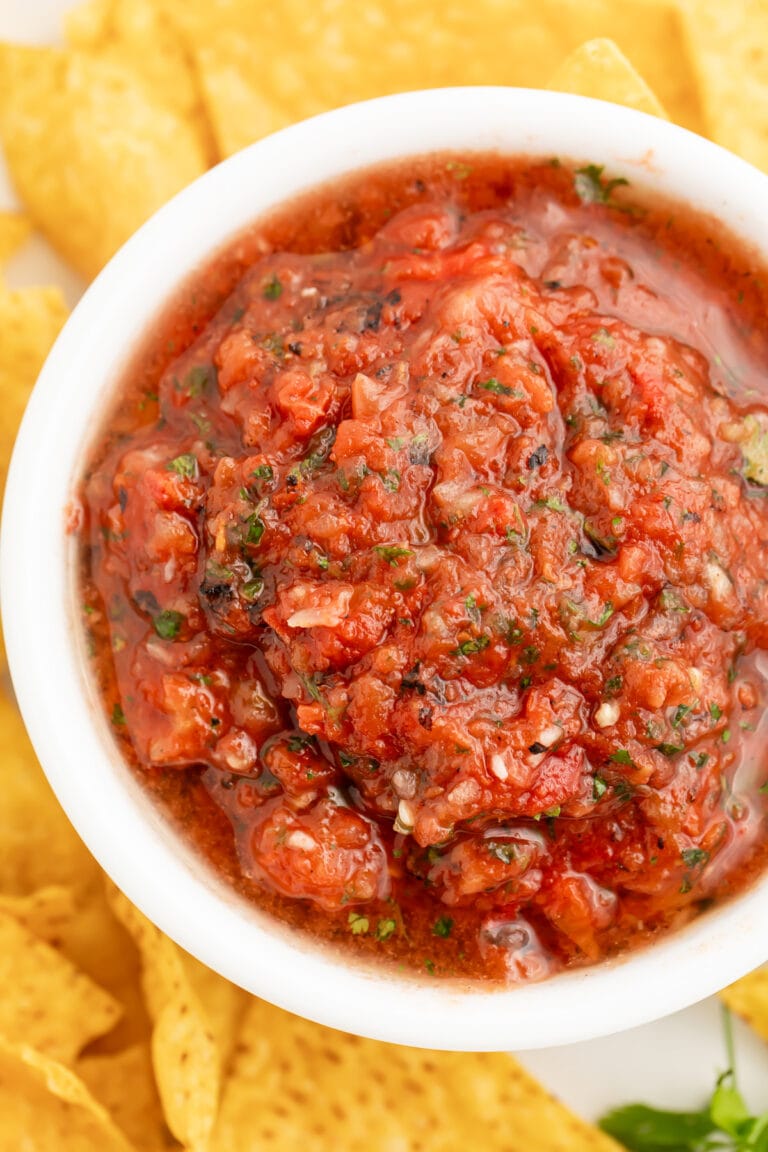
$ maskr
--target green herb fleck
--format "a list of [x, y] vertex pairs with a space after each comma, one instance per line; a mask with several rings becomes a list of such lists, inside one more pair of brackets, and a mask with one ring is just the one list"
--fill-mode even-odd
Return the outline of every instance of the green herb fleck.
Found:
[[195, 480], [198, 476], [198, 462], [196, 457], [190, 453], [186, 453], [179, 456], [168, 463], [167, 469], [185, 478]]
[[247, 582], [241, 587], [241, 594], [244, 599], [251, 602], [257, 599], [262, 593], [264, 586], [264, 581], [260, 576]]
[[590, 164], [576, 171], [574, 178], [574, 188], [580, 200], [586, 204], [594, 203], [615, 206], [612, 202], [612, 194], [617, 187], [628, 185], [629, 181], [624, 178], [614, 178], [609, 180], [603, 178], [604, 166], [600, 165]]
[[486, 846], [491, 856], [505, 864], [510, 864], [514, 862], [517, 856], [517, 845], [512, 841], [505, 841], [487, 840]]
[[455, 651], [456, 655], [468, 656], [482, 651], [487, 648], [490, 642], [490, 637], [486, 634], [481, 634], [480, 637], [462, 642]]
[[492, 377], [483, 382], [479, 382], [478, 386], [483, 389], [490, 392], [501, 395], [509, 396], [513, 395], [514, 391], [512, 387], [500, 383], [497, 379]]
[[178, 635], [182, 627], [186, 622], [184, 615], [177, 611], [169, 610], [165, 610], [156, 615], [153, 620], [153, 624], [157, 635], [166, 640], [174, 640]]
[[283, 286], [277, 275], [273, 274], [271, 278], [263, 285], [263, 295], [265, 299], [272, 300], [277, 300], [281, 295], [283, 290]]
[[691, 711], [691, 706], [682, 704], [677, 707], [671, 722], [673, 727], [678, 728], [681, 726], [684, 719]]
[[398, 559], [413, 555], [412, 550], [398, 545], [376, 545], [373, 550], [383, 559], [392, 566], [396, 568]]
[[376, 937], [378, 941], [386, 941], [394, 934], [397, 928], [397, 924], [395, 920], [391, 919], [382, 919], [377, 922]]
[[122, 706], [116, 702], [113, 707], [111, 718], [112, 724], [118, 727], [126, 726], [126, 718]]
[[348, 923], [350, 930], [353, 935], [363, 935], [368, 933], [370, 925], [368, 917], [350, 910], [348, 917]]
[[440, 916], [433, 926], [432, 933], [436, 936], [445, 938], [450, 937], [454, 922], [450, 917], [444, 916]]
[[260, 542], [263, 536], [265, 529], [265, 525], [259, 516], [254, 513], [246, 520], [247, 530], [245, 538], [245, 543], [257, 546]]
[[686, 849], [681, 852], [681, 857], [686, 867], [691, 868], [702, 866], [708, 862], [710, 856], [707, 851], [697, 847]]
[[615, 763], [635, 767], [634, 762], [626, 749], [618, 749], [609, 755], [609, 760]]

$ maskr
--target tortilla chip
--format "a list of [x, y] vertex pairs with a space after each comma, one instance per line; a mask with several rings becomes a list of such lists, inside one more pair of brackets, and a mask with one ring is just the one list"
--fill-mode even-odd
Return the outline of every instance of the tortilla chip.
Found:
[[222, 1077], [226, 1075], [229, 1068], [242, 1021], [242, 1017], [250, 998], [249, 994], [226, 980], [182, 950], [177, 949], [180, 955], [183, 969], [190, 986], [203, 1008], [216, 1044]]
[[720, 4], [715, 0], [684, 0], [682, 7], [685, 39], [692, 58], [702, 96], [705, 133], [719, 143], [736, 152], [760, 168], [768, 170], [768, 9], [762, 0], [726, 0]]
[[[111, 884], [108, 889], [110, 903], [138, 945], [143, 965], [143, 985], [148, 1010], [153, 1023], [151, 1047], [155, 1076], [166, 1119], [171, 1132], [194, 1152], [207, 1149], [217, 1112], [223, 1060], [213, 1009], [220, 1013], [222, 1001], [239, 1003], [243, 993], [212, 973], [207, 980], [208, 989], [216, 988], [216, 1000], [212, 997], [204, 1004], [190, 978], [183, 952], [153, 925]], [[235, 1009], [225, 1015], [227, 1023]]]
[[13, 917], [20, 925], [39, 939], [55, 948], [63, 931], [75, 913], [75, 898], [72, 890], [58, 885], [50, 885], [25, 896], [0, 894], [0, 914], [6, 914]]
[[21, 213], [8, 211], [2, 211], [0, 215], [0, 265], [4, 265], [29, 238], [32, 231], [32, 225], [26, 216]]
[[74, 1070], [97, 1101], [106, 1108], [115, 1124], [143, 1152], [162, 1152], [179, 1147], [166, 1125], [153, 1075], [149, 1044], [132, 1046], [110, 1056], [89, 1056], [79, 1061]]
[[764, 1040], [768, 1041], [768, 968], [760, 968], [721, 991], [719, 995], [728, 1008], [747, 1022]]
[[93, 276], [131, 234], [168, 199], [207, 168], [207, 153], [195, 129], [178, 113], [156, 99], [141, 78], [130, 69], [92, 54], [0, 44], [0, 133], [12, 179], [33, 220], [65, 258], [85, 276]]
[[438, 1152], [482, 1146], [485, 1152], [517, 1150], [528, 1152], [616, 1152], [620, 1146], [557, 1103], [512, 1058], [501, 1054], [470, 1054], [425, 1051], [364, 1040], [317, 1026], [255, 999], [250, 1002], [226, 1087], [213, 1144], [214, 1152], [287, 1152], [310, 1145], [314, 1152], [386, 1152], [403, 1149]]
[[564, 61], [549, 81], [548, 89], [592, 97], [626, 106], [664, 118], [668, 118], [660, 102], [643, 79], [636, 71], [614, 42], [606, 39], [595, 39], [582, 45]]
[[102, 1107], [94, 1100], [82, 1082], [71, 1071], [24, 1044], [13, 1044], [0, 1035], [0, 1146], [9, 1152], [123, 1152], [131, 1152], [131, 1146]]
[[112, 995], [123, 1009], [119, 1024], [95, 1044], [100, 1052], [112, 1052], [149, 1038], [149, 1023], [141, 994], [138, 952], [131, 938], [110, 911], [100, 878], [87, 892], [79, 892], [53, 884], [25, 896], [0, 895], [0, 912], [7, 913], [37, 938], [59, 952], [77, 968]]
[[0, 494], [3, 489], [12, 447], [25, 405], [40, 369], [68, 314], [62, 295], [57, 288], [31, 288], [12, 290], [0, 284], [0, 394], [2, 401], [0, 408]]
[[286, 0], [279, 7], [239, 0], [157, 0], [176, 23], [194, 55], [207, 108], [221, 153], [228, 154], [286, 124], [352, 101], [404, 90], [462, 84], [513, 84], [536, 87], [556, 63], [590, 37], [609, 36], [627, 53], [674, 118], [689, 127], [700, 127], [700, 108], [690, 63], [681, 45], [680, 21], [675, 5], [655, 0], [542, 0], [533, 8], [528, 0], [477, 0], [473, 5], [445, 5], [434, 0], [416, 6], [406, 0], [376, 0], [362, 9], [351, 0], [308, 8], [302, 0]]
[[0, 1033], [13, 1042], [25, 1042], [54, 1059], [70, 1064], [90, 1040], [109, 1031], [120, 1017], [120, 1006], [112, 997], [77, 969], [58, 952], [38, 939], [10, 915], [0, 912], [0, 987], [6, 991], [0, 998]]
[[[16, 707], [0, 692], [0, 890], [8, 894], [24, 894], [51, 883], [80, 887], [91, 882], [98, 873], [97, 866], [78, 837], [59, 805], [37, 761]], [[0, 360], [5, 353], [0, 343]]]
[[65, 13], [64, 19], [67, 42], [72, 47], [96, 54], [102, 59], [133, 70], [140, 77], [155, 100], [178, 113], [195, 127], [207, 151], [210, 163], [216, 159], [209, 127], [202, 106], [196, 76], [189, 57], [174, 26], [153, 0], [89, 0]]

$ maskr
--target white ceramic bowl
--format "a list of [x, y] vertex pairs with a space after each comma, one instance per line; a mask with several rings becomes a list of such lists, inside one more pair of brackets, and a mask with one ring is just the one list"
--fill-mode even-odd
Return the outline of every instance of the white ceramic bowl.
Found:
[[768, 177], [711, 143], [655, 118], [601, 102], [541, 91], [475, 88], [412, 93], [352, 106], [310, 120], [263, 140], [209, 172], [167, 205], [125, 245], [84, 296], [53, 349], [31, 397], [15, 449], [6, 492], [0, 563], [4, 625], [14, 685], [37, 754], [69, 818], [107, 873], [145, 913], [184, 948], [233, 981], [286, 1009], [340, 1029], [407, 1044], [468, 1050], [525, 1049], [587, 1039], [647, 1022], [700, 1000], [768, 958], [768, 876], [744, 895], [710, 912], [685, 929], [619, 961], [556, 976], [545, 983], [499, 990], [463, 991], [443, 983], [361, 967], [284, 929], [230, 893], [169, 827], [119, 758], [88, 674], [79, 636], [72, 542], [64, 533], [65, 510], [82, 468], [84, 449], [133, 350], [180, 281], [232, 236], [269, 208], [318, 183], [376, 162], [442, 150], [488, 150], [601, 163], [642, 189], [655, 189], [714, 215], [768, 256]]

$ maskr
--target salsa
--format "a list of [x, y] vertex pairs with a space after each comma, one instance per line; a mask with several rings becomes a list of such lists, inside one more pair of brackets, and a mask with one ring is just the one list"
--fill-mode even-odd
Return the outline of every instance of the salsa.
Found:
[[595, 165], [442, 155], [355, 176], [262, 220], [190, 280], [144, 342], [91, 452], [81, 489], [82, 614], [104, 703], [128, 762], [187, 836], [235, 889], [303, 932], [434, 975], [525, 981], [623, 952], [689, 920], [748, 884], [766, 863], [768, 574], [768, 407], [764, 288], [753, 261], [715, 226], [678, 205], [647, 203]]

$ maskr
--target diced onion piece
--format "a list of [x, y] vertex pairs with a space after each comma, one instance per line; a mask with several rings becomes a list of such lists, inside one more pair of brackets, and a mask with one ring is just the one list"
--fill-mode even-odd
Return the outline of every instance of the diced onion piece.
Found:
[[615, 701], [604, 701], [596, 711], [594, 717], [595, 723], [602, 728], [606, 728], [614, 725], [618, 721], [620, 714], [620, 709], [619, 704]]
[[500, 780], [504, 781], [508, 778], [509, 772], [503, 757], [497, 753], [491, 756], [490, 765], [490, 770], [492, 774]]
[[306, 832], [300, 829], [296, 829], [288, 834], [286, 841], [288, 847], [309, 852], [314, 851], [317, 846], [313, 837]]
[[398, 806], [398, 812], [394, 827], [396, 831], [405, 834], [409, 834], [412, 830], [415, 823], [415, 813], [411, 804], [406, 799], [401, 799]]
[[550, 725], [541, 732], [537, 738], [537, 742], [541, 744], [546, 748], [550, 748], [560, 740], [562, 736], [562, 729], [556, 725]]
[[724, 601], [730, 598], [732, 590], [730, 578], [718, 562], [711, 560], [705, 564], [703, 572], [705, 582], [716, 601]]

